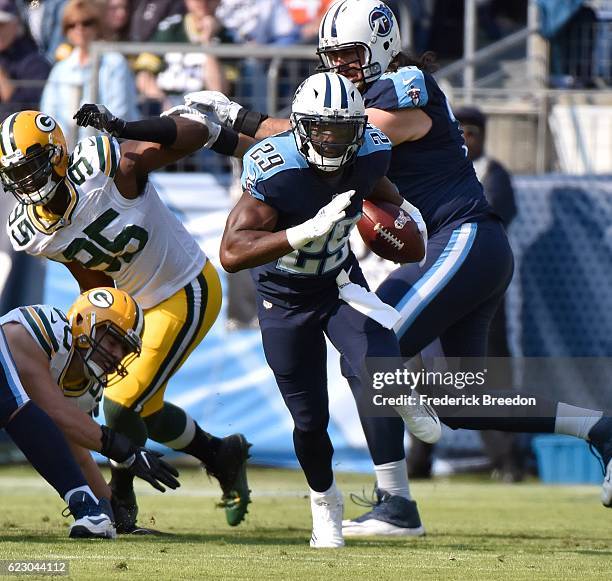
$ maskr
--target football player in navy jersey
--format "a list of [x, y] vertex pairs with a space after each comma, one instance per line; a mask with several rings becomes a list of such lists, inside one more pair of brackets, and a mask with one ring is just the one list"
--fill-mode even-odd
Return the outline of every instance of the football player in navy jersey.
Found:
[[[368, 379], [363, 370], [367, 356], [399, 356], [399, 345], [391, 328], [398, 314], [370, 291], [347, 241], [351, 230], [360, 217], [364, 198], [379, 198], [399, 205], [422, 224], [418, 211], [401, 197], [386, 176], [390, 157], [390, 143], [384, 134], [368, 125], [360, 92], [343, 76], [323, 72], [309, 78], [298, 88], [292, 107], [291, 130], [257, 143], [245, 154], [242, 180], [243, 196], [229, 215], [221, 245], [221, 263], [230, 272], [250, 268], [258, 293], [258, 313], [265, 354], [295, 425], [293, 435], [295, 450], [310, 487], [313, 522], [312, 548], [343, 547], [342, 524], [343, 505], [341, 492], [335, 486], [331, 463], [333, 448], [327, 430], [329, 418], [326, 373], [326, 335], [341, 354], [341, 368], [358, 402]], [[387, 429], [387, 418], [373, 418], [367, 439], [376, 464], [388, 462], [382, 442], [393, 435]], [[417, 437], [428, 440], [439, 438], [439, 421], [426, 414], [418, 418], [418, 409], [407, 410], [406, 424]], [[415, 503], [406, 501], [408, 509], [418, 516]]]
[[[393, 144], [388, 176], [403, 197], [421, 210], [429, 238], [425, 260], [419, 264], [406, 264], [393, 271], [377, 290], [378, 297], [398, 310], [401, 317], [394, 327], [404, 357], [413, 357], [435, 342], [440, 355], [451, 357], [485, 357], [489, 323], [511, 279], [513, 271], [513, 256], [502, 224], [487, 203], [448, 100], [428, 70], [427, 59], [411, 60], [401, 52], [399, 29], [393, 12], [381, 0], [338, 0], [329, 7], [320, 24], [318, 50], [324, 69], [341, 74], [352, 82], [362, 94], [369, 122], [385, 133]], [[463, 417], [459, 409], [437, 409], [443, 422], [452, 428], [563, 433], [583, 438], [593, 444], [602, 457], [606, 471], [602, 494], [603, 505], [612, 506], [612, 418], [601, 418], [603, 413], [538, 398], [538, 418], [519, 412], [510, 417]], [[344, 535], [422, 535], [421, 523], [397, 499], [411, 499], [404, 464], [403, 427], [398, 418], [387, 418], [389, 438], [378, 442], [389, 462], [375, 466], [378, 488], [373, 510], [355, 520], [344, 522]], [[198, 103], [202, 110], [214, 112], [220, 122], [259, 140], [287, 129], [288, 121], [249, 111], [219, 93], [205, 92], [187, 96], [189, 102]], [[373, 429], [371, 418], [360, 418], [366, 434]], [[371, 450], [374, 459], [383, 453]]]

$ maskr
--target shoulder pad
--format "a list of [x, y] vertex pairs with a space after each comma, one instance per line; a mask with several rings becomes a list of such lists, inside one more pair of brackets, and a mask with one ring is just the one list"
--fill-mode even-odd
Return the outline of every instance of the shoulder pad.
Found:
[[291, 169], [308, 168], [305, 158], [298, 151], [292, 134], [290, 131], [266, 139], [250, 148], [243, 157], [243, 169], [241, 183], [244, 190], [257, 199], [264, 201], [266, 197], [259, 185], [263, 182], [284, 171]]
[[372, 125], [368, 124], [365, 131], [364, 142], [358, 153], [359, 157], [371, 154], [380, 151], [390, 151], [392, 147], [391, 141], [383, 131]]
[[69, 351], [72, 344], [72, 335], [70, 332], [66, 315], [60, 310], [54, 307], [47, 305], [32, 305], [18, 308], [27, 329], [48, 356], [50, 359], [62, 347]]
[[398, 104], [398, 108], [416, 108], [425, 106], [428, 101], [428, 96], [424, 74], [418, 67], [411, 66], [401, 68], [397, 71], [383, 74], [380, 80], [390, 79], [393, 83], [396, 92]]
[[120, 146], [115, 138], [104, 135], [99, 135], [82, 139], [76, 146], [70, 157], [67, 172], [68, 179], [76, 186], [86, 190], [101, 189], [109, 182], [113, 181], [119, 164], [120, 156]]

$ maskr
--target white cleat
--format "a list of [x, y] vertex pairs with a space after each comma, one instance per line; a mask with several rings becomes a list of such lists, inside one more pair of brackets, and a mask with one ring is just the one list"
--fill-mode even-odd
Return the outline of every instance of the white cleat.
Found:
[[412, 397], [417, 401], [412, 405], [394, 406], [395, 410], [402, 419], [413, 436], [426, 443], [433, 444], [437, 442], [440, 438], [442, 433], [440, 421], [434, 409], [430, 405], [418, 403], [419, 394], [414, 391]]
[[313, 524], [312, 535], [310, 541], [310, 547], [319, 549], [324, 548], [340, 548], [345, 545], [342, 533], [342, 526], [344, 509], [342, 493], [334, 487], [332, 493], [324, 495], [311, 490], [311, 508]]
[[359, 536], [379, 536], [384, 537], [393, 536], [416, 537], [425, 535], [425, 531], [420, 518], [416, 502], [396, 495], [392, 495], [383, 490], [375, 488], [375, 497], [371, 500], [352, 495], [352, 499], [358, 504], [373, 508], [369, 512], [354, 519], [342, 521], [344, 537]]
[[102, 502], [99, 502], [87, 492], [83, 491], [77, 491], [70, 496], [68, 505], [69, 511], [74, 517], [75, 521], [71, 526], [69, 530], [69, 537], [74, 539], [93, 538], [97, 538], [112, 539], [116, 538], [116, 530], [110, 514], [106, 512]]
[[103, 514], [99, 516], [86, 516], [75, 521], [70, 527], [69, 534], [69, 538], [93, 538], [116, 539], [116, 530], [108, 515]]
[[385, 522], [374, 519], [368, 519], [361, 522], [357, 522], [349, 520], [343, 521], [343, 535], [347, 537], [364, 536], [382, 536], [386, 537], [393, 536], [404, 536], [419, 537], [425, 535], [425, 530], [423, 526], [412, 528], [401, 527]]

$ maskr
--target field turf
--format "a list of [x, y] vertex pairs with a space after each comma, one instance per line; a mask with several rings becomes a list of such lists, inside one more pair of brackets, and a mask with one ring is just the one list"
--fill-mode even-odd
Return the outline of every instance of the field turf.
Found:
[[[196, 469], [183, 469], [181, 491], [162, 495], [139, 483], [141, 523], [173, 534], [165, 537], [122, 537], [115, 541], [72, 541], [67, 538], [68, 519], [61, 518], [62, 500], [30, 469], [23, 467], [0, 468], [0, 560], [68, 559], [71, 579], [137, 580], [180, 579], [314, 579], [363, 581], [373, 579], [499, 580], [612, 579], [612, 512], [599, 505], [598, 488], [591, 486], [546, 487], [534, 481], [517, 485], [498, 484], [479, 477], [458, 477], [411, 484], [428, 534], [425, 538], [385, 540], [368, 539], [348, 540], [346, 549], [316, 551], [309, 549], [310, 515], [305, 483], [300, 472], [272, 469], [251, 469], [250, 479], [254, 498], [246, 523], [236, 528], [227, 527], [222, 510], [215, 507], [218, 496], [217, 486]], [[346, 513], [351, 518], [364, 510], [350, 502], [348, 493], [371, 488], [372, 480], [368, 475], [339, 474], [337, 479], [345, 495]]]

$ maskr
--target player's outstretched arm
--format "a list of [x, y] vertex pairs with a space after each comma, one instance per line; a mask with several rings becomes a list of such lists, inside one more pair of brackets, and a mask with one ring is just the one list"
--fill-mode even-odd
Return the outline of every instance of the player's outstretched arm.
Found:
[[89, 416], [68, 401], [50, 374], [48, 358], [21, 325], [17, 323], [6, 323], [2, 329], [4, 333], [20, 379], [28, 396], [52, 418], [68, 440], [87, 449], [96, 451], [128, 468], [137, 476], [145, 480], [158, 490], [165, 491], [162, 484], [174, 489], [181, 485], [176, 478], [179, 474], [173, 467], [160, 460], [160, 454], [133, 445], [126, 437], [98, 424]]
[[232, 129], [237, 132], [259, 141], [290, 129], [290, 120], [280, 118], [271, 118], [264, 114], [250, 110], [231, 100], [223, 94], [217, 91], [199, 91], [185, 95], [186, 104], [193, 107], [206, 114], [211, 114], [221, 124]]

